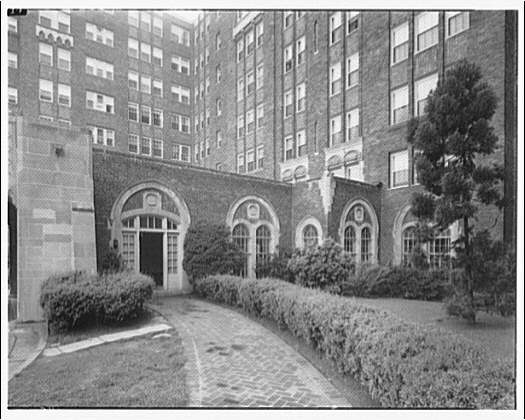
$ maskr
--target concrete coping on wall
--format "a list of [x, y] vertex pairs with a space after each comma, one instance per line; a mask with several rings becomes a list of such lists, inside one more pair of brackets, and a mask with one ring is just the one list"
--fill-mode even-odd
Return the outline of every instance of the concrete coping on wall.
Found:
[[203, 173], [207, 173], [213, 175], [217, 175], [226, 177], [242, 179], [244, 180], [249, 179], [254, 181], [286, 187], [291, 189], [293, 185], [286, 182], [264, 178], [254, 176], [216, 170], [215, 169], [205, 168], [179, 162], [138, 155], [133, 155], [129, 153], [115, 150], [111, 150], [100, 147], [93, 147], [93, 154], [108, 155], [116, 155], [128, 158], [129, 159], [140, 160], [159, 165], [171, 167], [176, 167], [182, 169], [186, 169]]
[[382, 187], [382, 183], [375, 184], [366, 183], [366, 182], [349, 179], [335, 176], [332, 177], [338, 182], [354, 185], [357, 185], [365, 187], [372, 189], [381, 189]]

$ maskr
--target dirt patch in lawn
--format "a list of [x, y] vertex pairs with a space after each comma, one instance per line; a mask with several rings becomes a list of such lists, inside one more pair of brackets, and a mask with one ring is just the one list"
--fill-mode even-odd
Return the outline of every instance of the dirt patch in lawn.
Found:
[[13, 408], [37, 407], [42, 408], [77, 407], [87, 408], [92, 407], [167, 407], [174, 408], [188, 406], [188, 393], [184, 366], [186, 362], [181, 341], [175, 330], [169, 330], [169, 337], [152, 338], [154, 334], [134, 339], [107, 344], [69, 354], [52, 357], [40, 357], [20, 374], [9, 382], [8, 393], [8, 407]]

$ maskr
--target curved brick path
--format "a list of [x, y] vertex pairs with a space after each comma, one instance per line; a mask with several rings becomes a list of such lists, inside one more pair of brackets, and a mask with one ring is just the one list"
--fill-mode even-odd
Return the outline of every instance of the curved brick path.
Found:
[[269, 330], [234, 311], [202, 301], [184, 297], [162, 298], [154, 308], [163, 314], [175, 327], [182, 338], [187, 358], [187, 371], [190, 396], [190, 406], [203, 407], [350, 407], [349, 403], [331, 383], [301, 355]]

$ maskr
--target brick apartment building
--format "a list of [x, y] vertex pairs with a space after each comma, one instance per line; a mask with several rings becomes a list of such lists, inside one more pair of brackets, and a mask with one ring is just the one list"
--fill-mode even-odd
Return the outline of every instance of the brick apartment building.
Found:
[[[415, 241], [409, 198], [419, 188], [411, 148], [405, 139], [408, 119], [423, 112], [426, 96], [448, 69], [463, 57], [477, 64], [499, 99], [498, 108], [491, 122], [500, 141], [496, 153], [488, 158], [506, 166], [505, 194], [508, 201], [502, 216], [491, 207], [479, 211], [479, 226], [491, 227], [496, 236], [514, 244], [516, 235], [517, 16], [514, 11], [238, 11], [205, 12], [192, 24], [169, 13], [117, 11], [29, 12], [27, 16], [9, 19], [9, 100], [11, 113], [19, 117], [13, 137], [37, 152], [24, 150], [21, 163], [31, 174], [21, 178], [28, 183], [44, 169], [64, 171], [65, 161], [92, 162], [92, 186], [80, 181], [85, 206], [80, 209], [71, 188], [75, 178], [65, 180], [69, 224], [92, 203], [98, 265], [110, 247], [118, 248], [130, 266], [147, 271], [144, 244], [159, 251], [148, 257], [149, 267], [161, 267], [156, 280], [167, 289], [188, 290], [182, 267], [184, 233], [193, 221], [204, 219], [228, 223], [236, 242], [247, 252], [246, 271], [253, 274], [257, 263], [278, 248], [300, 247], [332, 236], [359, 262], [402, 263], [409, 255]], [[63, 203], [50, 213], [43, 207], [52, 206], [40, 190], [24, 186], [33, 213], [18, 209], [20, 229], [36, 232], [32, 223], [56, 223]], [[441, 266], [449, 253], [451, 242], [460, 232], [453, 225], [428, 244], [427, 252], [432, 266]], [[84, 150], [80, 132], [86, 128], [93, 145], [92, 156], [79, 159]], [[81, 261], [86, 244], [72, 244], [74, 257]], [[40, 162], [33, 154], [44, 154], [53, 162]], [[79, 165], [79, 178], [86, 179], [88, 170]], [[55, 178], [49, 178], [49, 191], [56, 191]], [[49, 221], [36, 216], [53, 214]], [[55, 151], [65, 147], [65, 158]]]

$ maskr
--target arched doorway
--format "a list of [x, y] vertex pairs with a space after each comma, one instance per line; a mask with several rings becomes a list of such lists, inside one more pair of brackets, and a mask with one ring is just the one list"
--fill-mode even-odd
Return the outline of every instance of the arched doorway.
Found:
[[117, 200], [113, 207], [111, 214], [111, 246], [116, 246], [128, 267], [135, 271], [150, 275], [154, 280], [157, 286], [167, 290], [184, 291], [189, 290], [189, 285], [182, 267], [184, 238], [190, 223], [190, 217], [185, 203], [172, 191], [166, 187], [155, 182], [150, 182], [137, 185], [124, 192]]
[[377, 216], [372, 206], [364, 200], [360, 199], [351, 202], [347, 204], [342, 214], [339, 231], [339, 235], [341, 243], [345, 251], [351, 255], [356, 264], [369, 263], [376, 263], [378, 259], [378, 233], [379, 229]]
[[270, 257], [275, 251], [279, 241], [280, 228], [278, 219], [275, 211], [271, 205], [265, 200], [259, 197], [253, 196], [249, 196], [236, 201], [229, 209], [226, 220], [227, 225], [231, 228], [232, 234], [232, 240], [245, 252], [245, 263], [241, 275], [247, 277], [256, 277], [256, 266], [261, 265], [268, 261]]

